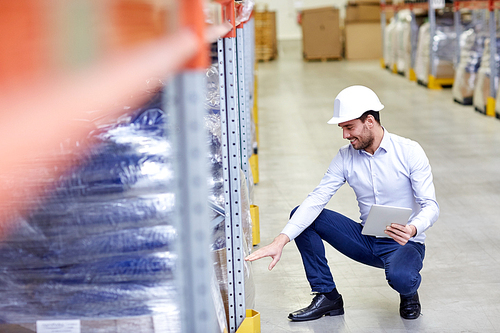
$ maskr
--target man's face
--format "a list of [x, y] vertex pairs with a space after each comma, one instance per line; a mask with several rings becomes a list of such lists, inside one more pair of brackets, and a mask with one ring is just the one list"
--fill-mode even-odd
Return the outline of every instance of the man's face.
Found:
[[367, 126], [366, 122], [364, 123], [359, 119], [356, 119], [345, 122], [339, 124], [343, 131], [343, 138], [349, 140], [354, 149], [359, 150], [365, 149], [369, 147], [373, 144], [374, 140], [374, 135]]

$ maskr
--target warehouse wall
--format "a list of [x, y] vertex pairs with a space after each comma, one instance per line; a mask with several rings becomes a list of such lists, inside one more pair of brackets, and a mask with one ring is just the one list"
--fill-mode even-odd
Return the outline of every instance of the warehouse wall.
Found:
[[297, 22], [297, 15], [300, 10], [303, 9], [315, 8], [329, 6], [334, 6], [340, 9], [340, 14], [342, 18], [344, 15], [344, 8], [348, 0], [260, 0], [255, 3], [258, 10], [262, 9], [267, 5], [268, 10], [276, 11], [277, 18], [277, 38], [280, 40], [284, 40], [301, 39], [302, 37], [301, 27]]

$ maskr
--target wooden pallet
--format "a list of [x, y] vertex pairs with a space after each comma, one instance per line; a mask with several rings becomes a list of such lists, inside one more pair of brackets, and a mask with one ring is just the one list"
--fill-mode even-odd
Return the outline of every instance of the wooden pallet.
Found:
[[255, 12], [255, 53], [257, 61], [269, 61], [277, 58], [278, 54], [277, 49], [276, 26], [276, 13], [272, 11], [267, 10], [258, 12], [260, 11]]
[[304, 57], [304, 60], [308, 62], [320, 62], [337, 61], [342, 60], [342, 58], [340, 57]]

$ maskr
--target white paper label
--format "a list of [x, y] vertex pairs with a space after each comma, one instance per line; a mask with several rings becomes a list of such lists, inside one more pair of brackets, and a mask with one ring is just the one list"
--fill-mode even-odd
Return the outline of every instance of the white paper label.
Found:
[[168, 333], [168, 322], [166, 316], [162, 315], [155, 315], [154, 317], [153, 315], [153, 320], [154, 332], [157, 333]]
[[36, 321], [36, 332], [39, 333], [81, 333], [80, 320], [46, 320], [42, 321]]
[[433, 9], [441, 9], [445, 7], [445, 0], [431, 0], [431, 4]]

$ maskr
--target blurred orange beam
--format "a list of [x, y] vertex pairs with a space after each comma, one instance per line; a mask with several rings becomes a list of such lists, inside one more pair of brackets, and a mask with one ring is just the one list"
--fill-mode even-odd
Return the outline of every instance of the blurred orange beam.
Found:
[[196, 35], [200, 45], [204, 47], [199, 48], [197, 54], [188, 63], [186, 68], [204, 70], [209, 66], [209, 52], [208, 45], [205, 44], [205, 25], [204, 2], [203, 0], [183, 0], [178, 2], [179, 6], [180, 20], [180, 26], [190, 28], [192, 32]]
[[[63, 140], [69, 139], [73, 142], [78, 141], [88, 135], [88, 129], [76, 124], [75, 119], [90, 119], [96, 117], [96, 112], [89, 116], [89, 111], [99, 110], [98, 115], [117, 115], [123, 112], [123, 108], [117, 108], [117, 105], [138, 105], [141, 101], [141, 94], [145, 89], [147, 80], [153, 77], [168, 78], [180, 70], [198, 51], [202, 45], [199, 41], [199, 37], [190, 30], [184, 28], [174, 35], [159, 39], [126, 52], [115, 55], [81, 72], [50, 78], [43, 78], [18, 89], [2, 87], [0, 94], [0, 174], [3, 180], [8, 179], [9, 184], [30, 184], [31, 191], [28, 196], [33, 196], [42, 190], [43, 179], [27, 179], [30, 170], [29, 163], [38, 157], [50, 156]], [[10, 227], [1, 221], [7, 221], [7, 216], [15, 210], [20, 208], [23, 202], [14, 202], [11, 189], [0, 182], [0, 202], [3, 206], [0, 212], [0, 240]], [[60, 161], [44, 162], [54, 173], [46, 177], [55, 177], [69, 165], [59, 165]]]

